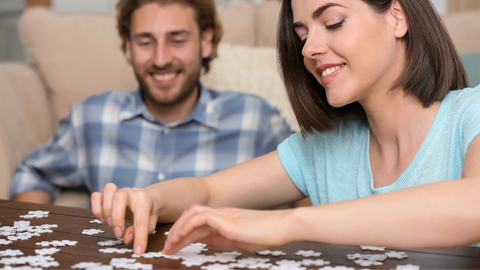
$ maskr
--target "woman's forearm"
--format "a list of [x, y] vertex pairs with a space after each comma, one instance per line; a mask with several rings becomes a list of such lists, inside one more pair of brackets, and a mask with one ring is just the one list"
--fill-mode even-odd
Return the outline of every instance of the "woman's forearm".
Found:
[[292, 226], [297, 227], [293, 241], [314, 241], [354, 245], [373, 245], [403, 248], [438, 248], [460, 246], [480, 242], [480, 181], [476, 179], [457, 179], [459, 180], [444, 181], [354, 200], [296, 209], [293, 215]]
[[145, 188], [144, 190], [151, 195], [157, 205], [158, 213], [158, 221], [165, 223], [173, 222], [186, 210], [195, 204], [204, 205], [208, 205], [211, 195], [211, 191], [206, 181], [202, 178], [179, 178], [171, 181], [167, 181], [155, 184]]

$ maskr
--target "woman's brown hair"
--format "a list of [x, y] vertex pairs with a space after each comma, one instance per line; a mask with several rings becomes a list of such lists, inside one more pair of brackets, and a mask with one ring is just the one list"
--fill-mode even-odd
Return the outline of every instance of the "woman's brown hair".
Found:
[[[442, 21], [429, 0], [399, 0], [405, 13], [408, 24], [408, 31], [404, 38], [406, 49], [405, 67], [392, 89], [399, 86], [403, 87], [407, 94], [414, 96], [420, 100], [424, 107], [429, 107], [432, 103], [443, 99], [450, 90], [462, 89], [469, 86], [466, 72], [450, 37]], [[283, 0], [279, 19], [277, 43], [281, 72], [290, 102], [300, 127], [303, 136], [332, 129], [336, 122], [362, 117], [366, 114], [360, 104], [356, 102], [340, 108], [335, 108], [329, 105], [323, 86], [307, 70], [304, 65], [300, 40], [294, 30], [291, 0]], [[360, 0], [367, 4], [376, 12], [381, 14], [389, 10], [394, 0]]]
[[223, 33], [223, 29], [213, 0], [120, 0], [117, 5], [117, 29], [122, 40], [121, 47], [124, 53], [126, 49], [126, 42], [130, 40], [131, 36], [131, 25], [133, 12], [145, 4], [153, 2], [163, 5], [177, 3], [184, 4], [192, 7], [195, 13], [197, 23], [201, 33], [210, 27], [213, 31], [212, 45], [212, 52], [208, 58], [202, 59], [202, 65], [206, 72], [208, 72], [210, 66], [210, 62], [217, 56], [217, 46], [221, 39]]

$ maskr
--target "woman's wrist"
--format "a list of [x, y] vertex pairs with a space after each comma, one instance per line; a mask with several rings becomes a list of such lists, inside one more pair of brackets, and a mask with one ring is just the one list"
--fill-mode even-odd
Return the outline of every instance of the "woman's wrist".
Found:
[[290, 211], [286, 216], [285, 224], [287, 224], [287, 233], [286, 233], [288, 237], [287, 242], [307, 241], [309, 237], [304, 234], [307, 230], [305, 230], [305, 218], [306, 212], [308, 207], [298, 207], [287, 211]]

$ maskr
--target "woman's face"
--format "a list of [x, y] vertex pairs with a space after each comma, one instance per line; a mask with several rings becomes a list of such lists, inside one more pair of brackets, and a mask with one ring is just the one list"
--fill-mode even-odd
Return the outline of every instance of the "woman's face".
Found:
[[367, 4], [360, 0], [292, 0], [293, 20], [295, 30], [303, 45], [302, 53], [304, 57], [304, 64], [308, 71], [324, 86], [329, 104], [334, 107], [340, 107], [358, 101], [363, 105], [376, 99], [381, 95], [385, 95], [402, 71], [402, 61], [404, 57], [405, 47], [401, 38], [405, 35], [406, 29], [402, 32], [398, 21], [404, 19], [403, 11], [399, 3], [393, 4], [389, 11], [383, 14], [376, 13]]

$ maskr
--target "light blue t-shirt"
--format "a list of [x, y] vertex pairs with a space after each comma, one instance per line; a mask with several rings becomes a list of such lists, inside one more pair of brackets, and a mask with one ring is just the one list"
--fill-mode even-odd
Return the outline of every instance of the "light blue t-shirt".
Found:
[[369, 146], [370, 128], [367, 119], [343, 122], [339, 124], [334, 130], [309, 136], [304, 140], [299, 132], [294, 134], [278, 146], [279, 157], [288, 174], [299, 190], [309, 197], [314, 205], [353, 199], [443, 180], [456, 179], [461, 177], [464, 161], [469, 145], [480, 132], [480, 86], [449, 92], [442, 102], [435, 119], [424, 141], [412, 162], [400, 177], [393, 184], [380, 188], [374, 188], [369, 156]]

